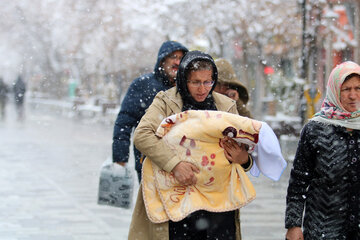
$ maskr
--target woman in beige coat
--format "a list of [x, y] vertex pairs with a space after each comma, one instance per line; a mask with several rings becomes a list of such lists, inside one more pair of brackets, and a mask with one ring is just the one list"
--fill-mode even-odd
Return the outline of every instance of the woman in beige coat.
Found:
[[[197, 110], [219, 110], [237, 114], [236, 103], [229, 98], [220, 94], [213, 92], [214, 86], [217, 80], [217, 71], [216, 66], [211, 56], [198, 51], [194, 51], [186, 54], [181, 61], [177, 75], [177, 86], [165, 92], [159, 92], [151, 105], [141, 120], [135, 131], [134, 140], [136, 147], [162, 169], [168, 172], [172, 172], [177, 180], [184, 185], [192, 185], [196, 183], [196, 174], [199, 170], [192, 164], [188, 162], [179, 161], [173, 152], [168, 149], [164, 142], [154, 134], [164, 118], [183, 111], [192, 109]], [[240, 229], [239, 210], [234, 211], [215, 213], [204, 211], [198, 211], [191, 214], [186, 218], [178, 222], [152, 223], [147, 216], [142, 193], [142, 185], [140, 185], [138, 196], [132, 218], [129, 234], [129, 239], [157, 239], [241, 239]], [[222, 142], [227, 159], [232, 162], [241, 164], [245, 168], [250, 169], [252, 161], [247, 152], [244, 146], [239, 146], [231, 139], [225, 139], [231, 143], [224, 141]], [[211, 223], [204, 229], [197, 229], [198, 219]]]

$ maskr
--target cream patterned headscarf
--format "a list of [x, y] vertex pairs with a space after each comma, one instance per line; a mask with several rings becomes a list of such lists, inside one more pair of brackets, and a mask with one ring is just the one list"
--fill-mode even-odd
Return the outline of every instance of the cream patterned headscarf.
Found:
[[353, 112], [349, 112], [345, 110], [340, 101], [340, 93], [341, 87], [347, 76], [354, 73], [360, 75], [360, 66], [352, 61], [346, 61], [333, 69], [329, 77], [328, 82], [326, 96], [322, 104], [320, 111], [316, 113], [314, 118], [310, 119], [311, 120], [342, 126], [347, 128], [360, 130], [360, 110]]

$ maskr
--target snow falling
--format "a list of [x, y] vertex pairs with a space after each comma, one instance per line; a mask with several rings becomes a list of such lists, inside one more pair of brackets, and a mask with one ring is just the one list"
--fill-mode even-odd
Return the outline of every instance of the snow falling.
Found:
[[[0, 205], [0, 239], [9, 240], [18, 239], [105, 240], [126, 239], [133, 209], [123, 209], [97, 205], [100, 166], [111, 156], [112, 133], [115, 120], [122, 100], [133, 79], [153, 70], [160, 45], [167, 40], [175, 40], [194, 50], [205, 51], [215, 58], [225, 58], [231, 62], [238, 78], [249, 90], [250, 100], [247, 106], [255, 118], [267, 122], [274, 130], [280, 142], [284, 157], [291, 163], [294, 157], [301, 128], [310, 114], [319, 109], [326, 89], [327, 78], [333, 66], [345, 60], [360, 62], [359, 34], [360, 24], [359, 16], [360, 3], [344, 1], [323, 1], [307, 0], [305, 6], [302, 0], [241, 0], [237, 1], [215, 0], [210, 1], [196, 0], [137, 1], [121, 0], [117, 1], [95, 0], [22, 0], [18, 1], [2, 0], [0, 11], [0, 87], [6, 86], [6, 101], [0, 112], [0, 181], [2, 185]], [[264, 177], [251, 178], [257, 192], [257, 200], [241, 210], [242, 235], [244, 240], [283, 239], [285, 235], [284, 218], [286, 189], [291, 166], [286, 169], [280, 181], [275, 183]], [[19, 76], [24, 81], [27, 91], [18, 96], [24, 97], [24, 105], [19, 107], [15, 102], [14, 89]], [[198, 229], [206, 227], [207, 221], [198, 221]], [[135, 178], [133, 203], [139, 186]], [[134, 158], [131, 154], [129, 165], [134, 169]]]

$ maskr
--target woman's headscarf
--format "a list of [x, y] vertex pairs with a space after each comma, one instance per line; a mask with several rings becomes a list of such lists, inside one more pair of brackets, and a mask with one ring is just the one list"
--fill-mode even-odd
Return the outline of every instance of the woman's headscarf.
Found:
[[326, 96], [322, 104], [322, 106], [319, 112], [315, 114], [315, 117], [309, 120], [313, 120], [341, 126], [352, 129], [356, 129], [360, 130], [360, 110], [353, 112], [348, 112], [342, 105], [340, 101], [340, 93], [341, 87], [347, 77], [352, 74], [358, 74], [360, 77], [360, 66], [352, 61], [346, 61], [333, 69], [329, 77], [328, 82]]
[[[191, 51], [186, 53], [182, 59], [180, 63], [179, 68], [177, 73], [176, 82], [177, 90], [181, 96], [183, 103], [183, 111], [188, 110], [217, 110], [212, 95], [214, 89], [218, 78], [218, 74], [216, 66], [214, 61], [212, 57], [205, 53], [198, 51]], [[188, 90], [187, 85], [187, 75], [189, 70], [190, 64], [195, 61], [200, 61], [207, 61], [211, 63], [213, 69], [212, 72], [212, 80], [215, 82], [210, 91], [206, 99], [202, 102], [198, 102], [193, 98]]]

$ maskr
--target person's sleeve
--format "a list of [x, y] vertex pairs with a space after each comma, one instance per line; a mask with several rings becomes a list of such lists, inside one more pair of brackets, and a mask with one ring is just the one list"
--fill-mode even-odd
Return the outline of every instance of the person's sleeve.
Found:
[[294, 161], [290, 176], [286, 199], [285, 226], [286, 228], [297, 227], [301, 227], [305, 202], [307, 197], [307, 190], [309, 186], [311, 180], [313, 176], [314, 160], [315, 154], [312, 143], [314, 138], [313, 136], [310, 136], [310, 131], [307, 123], [301, 133], [300, 139]]
[[133, 130], [137, 125], [141, 117], [145, 113], [145, 108], [142, 100], [143, 90], [141, 89], [141, 85], [136, 78], [130, 86], [122, 102], [120, 110], [114, 125], [112, 150], [113, 162], [128, 162], [129, 154], [129, 149], [131, 141], [131, 134]]
[[171, 150], [161, 138], [156, 136], [155, 133], [161, 122], [165, 117], [168, 117], [166, 113], [166, 102], [162, 98], [164, 92], [159, 92], [141, 120], [134, 133], [134, 143], [137, 149], [150, 159], [161, 168], [168, 172], [169, 172], [180, 162], [178, 157], [176, 157], [175, 153]]
[[249, 153], [248, 158], [248, 162], [244, 164], [241, 165], [245, 172], [247, 172], [252, 168], [253, 164], [253, 159], [251, 155]]

